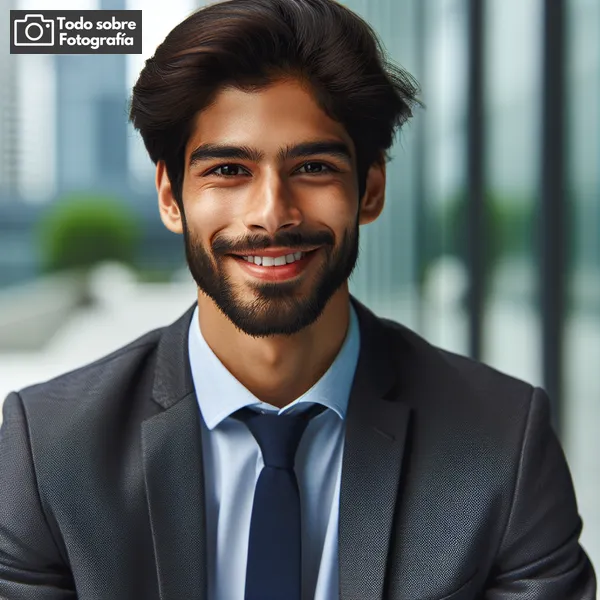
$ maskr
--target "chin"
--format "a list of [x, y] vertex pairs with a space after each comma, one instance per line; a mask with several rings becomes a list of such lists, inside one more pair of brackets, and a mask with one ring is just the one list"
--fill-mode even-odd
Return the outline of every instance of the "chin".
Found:
[[269, 337], [277, 335], [293, 335], [312, 325], [321, 315], [327, 303], [322, 300], [308, 297], [288, 297], [256, 298], [250, 302], [244, 301], [238, 301], [232, 304], [226, 303], [219, 306], [220, 310], [233, 324], [236, 328], [253, 337]]

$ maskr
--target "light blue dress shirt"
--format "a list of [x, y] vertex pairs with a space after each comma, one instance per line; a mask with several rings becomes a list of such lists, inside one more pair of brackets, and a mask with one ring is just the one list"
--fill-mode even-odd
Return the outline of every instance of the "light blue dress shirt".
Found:
[[331, 600], [339, 598], [338, 539], [339, 499], [346, 412], [360, 348], [360, 334], [357, 316], [351, 304], [349, 329], [340, 352], [326, 373], [303, 395], [282, 409], [260, 401], [233, 376], [218, 359], [202, 336], [196, 307], [191, 321], [188, 338], [190, 363], [194, 385], [202, 417], [201, 421], [205, 476], [208, 556], [208, 600], [244, 600], [245, 579], [250, 521], [255, 487], [263, 462], [259, 446], [247, 426], [229, 415], [245, 406], [280, 414], [304, 410], [316, 402], [329, 407], [310, 422], [300, 443], [296, 457], [296, 467], [302, 510], [302, 562], [303, 600]]

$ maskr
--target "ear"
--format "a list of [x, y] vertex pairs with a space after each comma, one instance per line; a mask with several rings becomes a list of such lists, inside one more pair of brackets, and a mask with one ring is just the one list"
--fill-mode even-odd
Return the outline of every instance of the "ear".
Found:
[[386, 178], [386, 165], [383, 157], [372, 164], [368, 171], [364, 196], [360, 200], [359, 225], [367, 224], [372, 222], [379, 217], [384, 207]]
[[164, 161], [157, 162], [156, 171], [155, 183], [158, 195], [159, 211], [161, 219], [166, 228], [175, 233], [183, 233], [183, 226], [180, 208], [175, 199]]

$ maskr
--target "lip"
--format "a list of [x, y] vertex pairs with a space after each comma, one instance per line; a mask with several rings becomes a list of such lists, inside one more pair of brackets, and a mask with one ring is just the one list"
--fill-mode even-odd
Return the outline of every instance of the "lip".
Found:
[[277, 257], [300, 252], [309, 253], [319, 248], [317, 247], [313, 247], [309, 248], [270, 248], [259, 250], [232, 253], [229, 255], [238, 257], [241, 256], [261, 256], [277, 258]]
[[[248, 275], [266, 281], [284, 281], [292, 279], [302, 274], [318, 252], [315, 250], [308, 253], [298, 261], [279, 266], [266, 267], [249, 262], [239, 256], [229, 255]], [[263, 254], [263, 250], [259, 256], [268, 256], [267, 254]], [[282, 256], [281, 251], [274, 256]], [[289, 250], [285, 253], [290, 254]]]

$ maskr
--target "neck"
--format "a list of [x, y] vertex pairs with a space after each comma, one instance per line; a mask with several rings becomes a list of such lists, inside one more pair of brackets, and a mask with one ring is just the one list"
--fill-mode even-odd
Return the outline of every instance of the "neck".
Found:
[[317, 321], [294, 335], [256, 338], [239, 331], [223, 314], [210, 298], [199, 292], [198, 299], [198, 314], [202, 335], [211, 349], [232, 375], [260, 400], [281, 408], [292, 402], [307, 391], [323, 376], [336, 357], [344, 341], [348, 329], [350, 304], [348, 287], [345, 283], [332, 297]]

